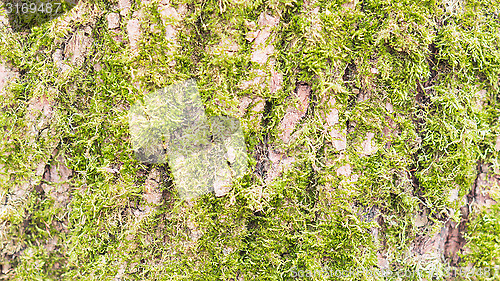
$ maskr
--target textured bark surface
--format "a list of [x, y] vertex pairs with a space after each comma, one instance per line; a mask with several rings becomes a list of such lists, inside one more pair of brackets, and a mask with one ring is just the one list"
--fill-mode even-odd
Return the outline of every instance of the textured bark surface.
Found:
[[[163, 280], [286, 280], [296, 278], [316, 280], [383, 280], [410, 271], [402, 280], [453, 280], [464, 277], [460, 270], [488, 270], [490, 281], [500, 278], [499, 222], [500, 178], [499, 83], [500, 72], [498, 3], [479, 1], [400, 2], [396, 1], [233, 1], [102, 0], [82, 1], [50, 19], [42, 17], [40, 23], [24, 25], [14, 14], [0, 14], [0, 280]], [[167, 124], [194, 117], [180, 114], [181, 107], [146, 100], [149, 94], [184, 81], [195, 81], [199, 94], [185, 106], [206, 122], [169, 131]], [[157, 138], [154, 161], [145, 161], [134, 146], [134, 132], [152, 128], [148, 136]], [[209, 148], [187, 156], [179, 152], [202, 130]], [[180, 188], [198, 187], [201, 181], [211, 189], [186, 199]], [[224, 120], [237, 120], [239, 132], [220, 137]], [[139, 119], [129, 117], [138, 103], [144, 111]], [[182, 90], [171, 95], [176, 102], [182, 99]], [[166, 108], [172, 112], [155, 116]], [[249, 154], [240, 162], [244, 150]]]

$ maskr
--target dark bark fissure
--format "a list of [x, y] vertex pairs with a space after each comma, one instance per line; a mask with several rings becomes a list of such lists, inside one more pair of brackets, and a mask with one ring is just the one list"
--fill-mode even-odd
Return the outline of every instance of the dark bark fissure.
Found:
[[257, 161], [256, 165], [254, 169], [254, 173], [258, 175], [260, 177], [264, 179], [269, 169], [269, 165], [268, 144], [268, 138], [266, 134], [261, 141], [256, 145], [253, 154], [254, 159]]
[[457, 223], [449, 219], [446, 224], [447, 235], [445, 245], [445, 258], [449, 261], [452, 266], [459, 267], [462, 260], [459, 254], [463, 252], [464, 246], [468, 243], [465, 238], [465, 234], [468, 230], [468, 224], [470, 221], [471, 210], [475, 204], [480, 205], [484, 204], [488, 200], [492, 199], [487, 195], [483, 195], [481, 185], [485, 183], [480, 180], [482, 174], [486, 176], [489, 183], [492, 179], [490, 176], [490, 166], [481, 162], [483, 161], [478, 161], [476, 177], [472, 186], [469, 192], [465, 197], [466, 201], [465, 205], [461, 206], [460, 211], [461, 219], [459, 223]]
[[[438, 72], [436, 69], [439, 66], [436, 58], [437, 50], [433, 42], [429, 47], [430, 55], [427, 61], [430, 73], [430, 77], [425, 81], [418, 81], [417, 86], [415, 99], [417, 106], [417, 111], [413, 118], [413, 122], [416, 126], [416, 131], [421, 141], [424, 137], [423, 133], [426, 125], [425, 116], [433, 106], [429, 97], [432, 93], [437, 78]], [[419, 155], [424, 153], [424, 148], [420, 147], [413, 156], [413, 164], [411, 165], [409, 170], [414, 192], [420, 199], [425, 200], [423, 197], [424, 194], [417, 176], [417, 171], [423, 168], [419, 166]]]
[[[270, 167], [269, 152], [269, 132], [265, 132], [262, 137], [262, 138], [256, 146], [252, 154], [254, 158], [257, 162], [253, 172], [261, 178], [265, 178]], [[268, 127], [271, 121], [271, 114], [273, 106], [272, 102], [266, 99], [265, 103], [263, 115], [261, 123], [263, 128], [267, 130]]]
[[[343, 82], [346, 87], [351, 90], [355, 88], [355, 80], [358, 73], [356, 65], [351, 61], [347, 65], [344, 71], [344, 73], [342, 77]], [[357, 95], [351, 94], [349, 94], [347, 102], [347, 110], [349, 111], [353, 109], [355, 107], [357, 99], [358, 99], [359, 93]], [[354, 130], [353, 122], [351, 122], [350, 118], [347, 118], [346, 122], [346, 126], [347, 134], [348, 134]]]
[[[445, 241], [441, 245], [445, 260], [452, 266], [459, 267], [461, 262], [460, 254], [467, 242], [464, 235], [467, 230], [467, 225], [469, 221], [470, 210], [472, 203], [476, 200], [477, 188], [477, 183], [481, 170], [481, 163], [478, 163], [476, 179], [470, 191], [466, 197], [466, 204], [460, 208], [460, 222], [456, 222], [446, 215], [438, 215], [422, 203], [420, 206], [423, 214], [428, 214], [445, 223], [441, 233], [441, 238]], [[425, 115], [439, 110], [438, 105], [432, 105], [430, 97], [433, 93], [433, 87], [435, 86], [438, 75], [439, 64], [436, 58], [437, 50], [435, 44], [429, 45], [430, 54], [428, 61], [430, 72], [430, 76], [428, 80], [421, 82], [417, 82], [417, 86], [415, 99], [418, 110], [414, 118], [417, 133], [422, 140], [426, 128]], [[413, 163], [410, 168], [410, 175], [412, 182], [414, 194], [425, 202], [425, 191], [421, 185], [418, 178], [418, 171], [427, 168], [421, 166], [419, 162], [419, 155], [426, 152], [427, 148], [421, 146], [413, 156]], [[421, 250], [420, 244], [424, 245], [427, 238], [423, 235], [416, 235], [416, 251]]]

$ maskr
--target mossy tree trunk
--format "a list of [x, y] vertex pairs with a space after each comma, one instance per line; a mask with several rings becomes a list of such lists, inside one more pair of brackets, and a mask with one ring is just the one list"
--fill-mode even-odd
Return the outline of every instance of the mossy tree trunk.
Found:
[[[500, 275], [499, 208], [500, 98], [499, 4], [494, 1], [306, 1], [298, 0], [244, 1], [155, 1], [81, 1], [49, 21], [44, 16], [37, 25], [11, 13], [0, 18], [0, 150], [0, 279], [185, 280], [288, 280], [298, 276], [315, 280], [385, 280], [387, 272], [414, 280], [451, 278], [449, 269], [467, 268], [477, 279]], [[142, 163], [134, 154], [128, 117], [129, 109], [149, 93], [187, 79], [195, 79], [207, 116], [226, 116], [239, 120], [250, 157], [248, 171], [226, 188], [186, 201], [176, 191], [174, 173], [168, 163]]]

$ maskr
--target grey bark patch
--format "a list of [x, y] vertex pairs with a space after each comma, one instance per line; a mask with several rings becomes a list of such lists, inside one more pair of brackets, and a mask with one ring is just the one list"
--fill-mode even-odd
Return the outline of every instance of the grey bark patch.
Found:
[[300, 83], [297, 87], [296, 91], [296, 95], [298, 99], [299, 102], [298, 107], [301, 117], [305, 116], [306, 113], [309, 106], [309, 102], [311, 93], [311, 86], [307, 84], [303, 83]]
[[333, 108], [326, 117], [326, 121], [328, 126], [334, 126], [334, 125], [339, 123], [339, 114], [338, 109], [334, 108]]
[[281, 132], [280, 137], [283, 142], [286, 143], [290, 142], [292, 133], [294, 131], [295, 127], [301, 118], [300, 114], [297, 110], [293, 108], [294, 109], [289, 109], [286, 113], [280, 124], [280, 130]]
[[332, 145], [337, 151], [341, 151], [346, 149], [347, 147], [347, 130], [344, 128], [343, 130], [331, 129], [330, 130], [330, 136], [332, 139]]
[[233, 56], [240, 50], [240, 46], [236, 43], [234, 38], [230, 37], [221, 40], [218, 44], [211, 46], [212, 47], [208, 46], [204, 49], [208, 52], [206, 53], [211, 53], [215, 55], [222, 55], [224, 54], [228, 56]]
[[[342, 129], [339, 123], [339, 111], [336, 107], [336, 103], [335, 98], [331, 97], [326, 104], [325, 112], [324, 110], [323, 114], [326, 125], [326, 130], [330, 136], [332, 145], [337, 151], [341, 151], [346, 149], [347, 145], [347, 129], [345, 128]], [[325, 98], [322, 102], [326, 102]]]
[[376, 146], [374, 146], [373, 141], [375, 134], [376, 133], [368, 132], [366, 134], [366, 139], [362, 142], [361, 147], [362, 145], [362, 155], [370, 155], [376, 152], [377, 150]]
[[252, 99], [248, 97], [243, 97], [240, 100], [239, 104], [238, 102], [238, 109], [239, 113], [238, 115], [239, 117], [243, 117], [245, 114], [248, 108], [252, 101]]
[[53, 153], [57, 155], [52, 164], [46, 166], [45, 171], [43, 177], [44, 183], [41, 184], [41, 187], [45, 195], [46, 196], [54, 200], [54, 204], [56, 208], [65, 209], [70, 201], [71, 195], [70, 193], [71, 187], [68, 181], [72, 174], [72, 170], [67, 167], [66, 160], [62, 154], [59, 154], [57, 150]]
[[480, 208], [490, 208], [493, 204], [499, 203], [491, 198], [490, 193], [496, 190], [500, 187], [500, 176], [492, 174], [489, 165], [481, 165], [481, 172], [478, 176], [476, 180], [475, 189], [473, 189], [473, 203], [477, 205]]
[[14, 80], [18, 77], [18, 73], [14, 71], [13, 71], [6, 65], [0, 62], [0, 96], [5, 94], [5, 88], [8, 84], [10, 82]]
[[118, 6], [120, 13], [120, 15], [125, 16], [128, 14], [131, 7], [131, 4], [130, 0], [118, 0]]
[[179, 21], [182, 19], [176, 9], [169, 5], [159, 5], [158, 11], [162, 17], [163, 22], [166, 26], [168, 23], [168, 21]]
[[271, 78], [270, 83], [269, 90], [271, 94], [275, 93], [282, 88], [283, 80], [283, 74], [280, 72], [274, 69], [272, 70], [271, 71]]
[[152, 213], [161, 205], [162, 201], [162, 191], [160, 187], [161, 179], [161, 171], [157, 168], [153, 168], [149, 174], [144, 184], [144, 192], [142, 197], [145, 202], [140, 206], [138, 210], [133, 211], [134, 215], [140, 218], [143, 218]]
[[337, 176], [339, 176], [350, 177], [352, 173], [352, 169], [350, 165], [348, 164], [343, 166], [342, 166], [337, 169], [336, 172]]
[[[27, 132], [26, 137], [33, 143], [37, 140], [35, 139], [41, 137], [44, 139], [51, 142], [50, 139], [53, 138], [54, 132], [52, 128], [50, 128], [50, 124], [53, 118], [54, 112], [54, 108], [55, 102], [47, 97], [47, 95], [43, 95], [43, 96], [31, 98], [28, 103], [27, 112], [25, 117], [27, 122], [26, 127]], [[53, 93], [57, 90], [53, 89], [49, 89], [49, 93]]]
[[64, 57], [69, 59], [72, 65], [78, 67], [82, 66], [86, 56], [91, 47], [93, 43], [93, 39], [91, 37], [87, 36], [85, 30], [79, 30], [74, 33], [70, 40], [68, 42], [64, 50]]
[[393, 113], [394, 112], [393, 105], [391, 103], [387, 102], [385, 105], [385, 109], [390, 113]]
[[133, 51], [137, 51], [139, 46], [139, 43], [141, 35], [141, 30], [140, 23], [138, 19], [132, 19], [128, 21], [127, 26], [127, 31], [131, 50]]
[[277, 151], [273, 149], [269, 149], [268, 153], [270, 162], [270, 167], [267, 172], [265, 180], [266, 184], [272, 183], [275, 179], [279, 177], [289, 169], [295, 160], [293, 157], [288, 157], [285, 153], [281, 151]]
[[438, 232], [432, 236], [426, 235], [418, 235], [413, 242], [412, 247], [412, 252], [416, 261], [424, 262], [434, 260], [441, 261], [444, 257], [444, 251], [446, 242], [448, 235], [448, 227], [442, 227], [439, 232]]
[[120, 15], [117, 13], [109, 13], [106, 17], [108, 24], [108, 29], [112, 30], [120, 27]]
[[63, 50], [61, 49], [56, 49], [52, 55], [53, 62], [60, 71], [65, 72], [71, 68], [70, 66], [65, 63], [64, 62], [64, 57]]
[[252, 49], [254, 50], [251, 56], [251, 61], [255, 62], [259, 64], [265, 64], [268, 60], [270, 56], [274, 53], [274, 47], [273, 43], [270, 39], [272, 32], [272, 28], [276, 26], [279, 22], [279, 18], [271, 16], [264, 11], [259, 17], [258, 24], [260, 28], [258, 31], [251, 31], [247, 36], [247, 40], [253, 41]]
[[463, 248], [467, 242], [463, 236], [463, 232], [465, 231], [465, 224], [458, 224], [452, 221], [449, 221], [446, 226], [447, 232], [446, 241], [444, 247], [444, 255], [452, 265], [456, 266], [460, 263], [460, 258], [458, 254]]
[[299, 122], [306, 114], [307, 110], [309, 106], [309, 100], [311, 93], [311, 87], [307, 84], [300, 83], [297, 87], [294, 96], [295, 101], [297, 101], [297, 106], [293, 106], [288, 107], [284, 117], [280, 123], [279, 128], [281, 132], [280, 135], [280, 139], [285, 143], [289, 143], [292, 139], [292, 134], [296, 126]]

